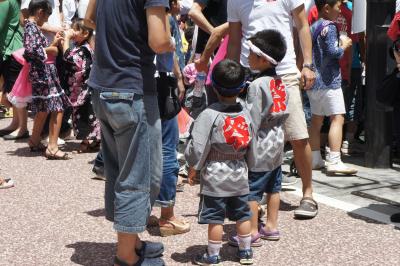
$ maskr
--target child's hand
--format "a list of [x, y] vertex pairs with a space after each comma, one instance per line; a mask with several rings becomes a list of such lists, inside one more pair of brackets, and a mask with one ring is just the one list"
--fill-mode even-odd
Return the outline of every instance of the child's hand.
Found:
[[70, 39], [74, 37], [75, 35], [75, 31], [72, 29], [68, 29], [70, 30], [65, 31], [65, 37], [66, 39]]
[[52, 46], [57, 46], [64, 40], [63, 33], [61, 32], [57, 32], [55, 36], [51, 45]]
[[352, 41], [349, 37], [345, 36], [341, 35], [343, 36], [340, 36], [341, 47], [345, 50], [351, 47], [352, 45]]
[[189, 167], [188, 172], [188, 181], [191, 186], [195, 185], [195, 179], [197, 174], [195, 169], [193, 167]]

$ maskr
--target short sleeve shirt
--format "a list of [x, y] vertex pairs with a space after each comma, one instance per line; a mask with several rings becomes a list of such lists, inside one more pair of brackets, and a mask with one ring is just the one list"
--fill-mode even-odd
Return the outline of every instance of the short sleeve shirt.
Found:
[[96, 42], [95, 57], [89, 81], [89, 85], [95, 89], [108, 89], [114, 91], [132, 91], [139, 94], [156, 94], [154, 79], [155, 66], [154, 65], [154, 53], [148, 45], [148, 33], [146, 15], [146, 9], [152, 7], [162, 7], [169, 8], [169, 0], [97, 0], [96, 21]]
[[298, 7], [304, 4], [304, 0], [256, 0], [252, 1], [234, 0], [230, 0], [228, 3], [228, 22], [240, 22], [242, 26], [242, 45], [240, 61], [243, 66], [248, 67], [248, 62], [249, 48], [246, 40], [254, 35], [261, 30], [272, 29], [278, 30], [285, 38], [287, 46], [287, 52], [284, 58], [276, 69], [278, 75], [293, 73], [297, 73], [298, 71], [296, 64], [296, 57], [294, 49], [292, 31], [293, 26], [292, 11]]

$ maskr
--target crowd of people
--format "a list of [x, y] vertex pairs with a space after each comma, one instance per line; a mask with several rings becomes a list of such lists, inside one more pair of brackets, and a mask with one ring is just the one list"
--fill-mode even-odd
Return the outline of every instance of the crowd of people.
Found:
[[[293, 159], [301, 181], [303, 196], [293, 216], [312, 220], [318, 213], [318, 203], [313, 199], [312, 170], [326, 169], [327, 174], [354, 175], [357, 171], [342, 162], [341, 155], [362, 151], [363, 143], [360, 136], [363, 129], [364, 109], [365, 33], [351, 33], [352, 2], [344, 0], [262, 0], [252, 1], [230, 0], [87, 0], [0, 0], [0, 47], [3, 84], [2, 105], [13, 109], [12, 123], [0, 130], [0, 135], [6, 140], [28, 139], [29, 150], [52, 160], [67, 160], [73, 158], [60, 148], [72, 136], [81, 141], [78, 153], [98, 151], [93, 171], [105, 180], [105, 202], [106, 218], [113, 222], [118, 239], [114, 265], [165, 265], [161, 257], [164, 249], [162, 244], [140, 240], [138, 235], [149, 226], [159, 226], [162, 237], [190, 232], [190, 224], [174, 214], [176, 192], [184, 190], [184, 184], [200, 184], [199, 224], [208, 224], [208, 243], [206, 252], [193, 259], [197, 265], [221, 265], [222, 230], [225, 217], [236, 222], [236, 234], [229, 237], [229, 244], [238, 248], [237, 257], [242, 265], [253, 264], [253, 248], [261, 246], [264, 240], [276, 241], [280, 239], [278, 220], [281, 187], [298, 181], [281, 170], [285, 152], [293, 149]], [[399, 31], [394, 33], [393, 55], [400, 66]], [[14, 184], [12, 179], [0, 178], [0, 188], [11, 188]], [[150, 214], [153, 205], [161, 208], [160, 218]], [[29, 113], [33, 115], [33, 130], [29, 132], [27, 122]]]

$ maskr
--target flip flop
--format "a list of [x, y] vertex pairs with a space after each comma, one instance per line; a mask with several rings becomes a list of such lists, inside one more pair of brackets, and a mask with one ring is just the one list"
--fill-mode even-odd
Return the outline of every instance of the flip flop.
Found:
[[0, 189], [5, 189], [10, 188], [14, 186], [14, 182], [13, 180], [8, 178], [9, 179], [3, 179], [3, 180], [0, 184]]

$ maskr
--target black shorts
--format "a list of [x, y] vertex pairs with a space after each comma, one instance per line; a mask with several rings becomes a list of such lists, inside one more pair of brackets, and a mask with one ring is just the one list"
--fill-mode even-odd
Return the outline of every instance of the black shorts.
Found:
[[0, 72], [1, 70], [0, 74], [4, 79], [3, 92], [9, 93], [12, 89], [16, 80], [17, 80], [19, 74], [22, 67], [22, 65], [15, 60], [14, 57], [10, 56], [5, 61], [1, 61]]
[[248, 205], [248, 195], [241, 196], [227, 197], [214, 197], [203, 195], [200, 196], [199, 213], [198, 215], [199, 219], [198, 224], [223, 224], [225, 217], [232, 221], [238, 221], [240, 222], [249, 220], [251, 217], [251, 213], [250, 209]]

